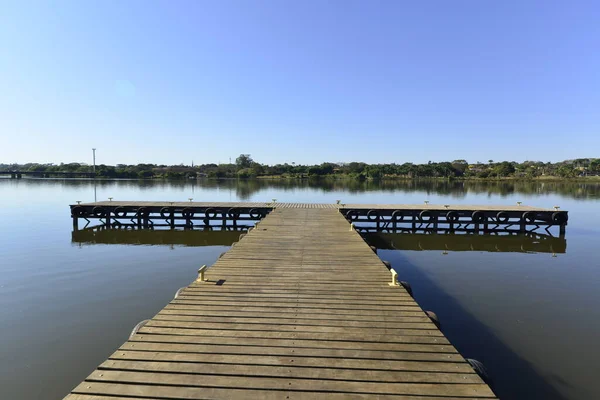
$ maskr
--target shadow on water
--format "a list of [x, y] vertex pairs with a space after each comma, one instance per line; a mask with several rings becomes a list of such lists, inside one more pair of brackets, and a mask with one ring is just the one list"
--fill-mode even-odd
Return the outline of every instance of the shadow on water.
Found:
[[383, 251], [379, 252], [382, 259], [390, 260], [399, 272], [400, 279], [408, 281], [413, 288], [415, 299], [424, 310], [432, 310], [437, 314], [440, 320], [443, 333], [464, 357], [476, 359], [484, 364], [492, 380], [495, 393], [500, 399], [507, 400], [511, 399], [558, 400], [566, 399], [550, 385], [548, 381], [538, 374], [529, 362], [522, 358], [508, 347], [485, 325], [467, 311], [452, 297], [425, 275], [419, 267], [413, 264], [398, 251]]

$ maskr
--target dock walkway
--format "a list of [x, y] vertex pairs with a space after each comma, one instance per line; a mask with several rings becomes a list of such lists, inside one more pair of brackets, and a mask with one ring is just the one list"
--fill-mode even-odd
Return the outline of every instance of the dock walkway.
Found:
[[390, 286], [391, 275], [382, 262], [336, 208], [276, 208], [206, 271], [205, 281], [198, 280], [184, 290], [115, 352], [64, 399], [73, 400], [184, 399], [420, 399], [494, 398], [494, 394], [431, 321], [402, 286]]

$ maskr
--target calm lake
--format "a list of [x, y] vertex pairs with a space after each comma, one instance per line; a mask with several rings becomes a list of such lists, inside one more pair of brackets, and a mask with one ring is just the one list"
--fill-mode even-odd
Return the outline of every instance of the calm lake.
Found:
[[496, 392], [501, 399], [600, 399], [597, 373], [600, 369], [600, 292], [597, 287], [600, 282], [600, 185], [591, 183], [345, 182], [212, 181], [172, 182], [0, 179], [0, 399], [61, 399], [128, 338], [130, 331], [139, 321], [152, 317], [173, 298], [176, 291], [196, 279], [198, 266], [212, 264], [237, 236], [185, 231], [172, 236], [159, 232], [144, 232], [143, 237], [113, 236], [104, 244], [73, 234], [68, 204], [113, 198], [117, 200], [212, 201], [262, 201], [335, 203], [338, 199], [346, 203], [406, 203], [514, 205], [518, 200], [527, 205], [551, 208], [556, 205], [570, 212], [565, 238], [540, 241], [523, 238], [489, 237], [472, 240], [463, 236], [398, 234], [391, 238], [369, 237], [372, 244], [388, 243], [378, 256], [390, 261], [402, 279], [411, 282], [416, 301], [425, 309], [434, 310], [440, 318], [443, 332], [464, 356], [482, 361], [489, 371]]

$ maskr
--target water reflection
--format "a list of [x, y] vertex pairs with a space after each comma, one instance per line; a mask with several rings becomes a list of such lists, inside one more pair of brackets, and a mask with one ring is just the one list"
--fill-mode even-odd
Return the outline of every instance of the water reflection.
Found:
[[238, 241], [241, 233], [246, 231], [246, 228], [222, 230], [171, 230], [137, 229], [107, 229], [102, 226], [88, 229], [73, 231], [71, 239], [72, 243], [89, 245], [94, 244], [113, 244], [136, 245], [175, 245], [195, 247], [206, 246], [231, 246], [234, 242]]
[[534, 181], [466, 181], [444, 180], [397, 180], [363, 181], [348, 179], [326, 179], [286, 179], [270, 180], [266, 179], [238, 180], [229, 179], [219, 180], [208, 179], [171, 181], [155, 180], [108, 180], [76, 179], [23, 179], [18, 182], [22, 185], [34, 185], [38, 187], [42, 185], [79, 188], [89, 187], [93, 191], [114, 187], [126, 189], [130, 188], [140, 192], [164, 189], [169, 191], [178, 190], [192, 192], [196, 189], [217, 190], [228, 190], [236, 200], [248, 200], [261, 191], [276, 190], [283, 192], [301, 190], [316, 190], [323, 193], [336, 192], [355, 194], [374, 192], [409, 193], [419, 192], [428, 195], [442, 195], [457, 199], [462, 199], [475, 195], [508, 197], [517, 194], [540, 197], [552, 195], [576, 199], [600, 199], [600, 182]]
[[556, 237], [540, 234], [494, 234], [482, 235], [472, 234], [400, 233], [364, 233], [363, 236], [368, 243], [380, 249], [423, 251], [431, 250], [444, 251], [472, 251], [497, 252], [544, 253], [566, 253], [566, 239], [562, 237]]
[[[454, 251], [512, 252], [529, 253], [545, 253], [562, 254], [566, 253], [566, 238], [540, 234], [448, 234], [426, 233], [362, 233], [363, 237], [367, 243], [380, 249], [391, 250], [434, 251]], [[179, 230], [157, 229], [107, 229], [103, 225], [82, 230], [72, 231], [71, 242], [77, 244], [87, 244], [164, 245], [175, 245], [195, 247], [206, 246], [230, 246], [239, 239], [240, 233], [245, 232], [248, 227], [239, 227], [239, 229], [215, 230]]]

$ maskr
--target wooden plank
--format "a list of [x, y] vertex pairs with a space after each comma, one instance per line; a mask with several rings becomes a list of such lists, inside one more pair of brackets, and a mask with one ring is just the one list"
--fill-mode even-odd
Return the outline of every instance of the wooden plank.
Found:
[[311, 332], [250, 330], [248, 329], [226, 330], [204, 329], [184, 329], [169, 327], [156, 327], [148, 328], [145, 326], [139, 330], [139, 334], [144, 335], [178, 335], [186, 337], [228, 337], [251, 338], [275, 338], [302, 339], [318, 341], [338, 341], [342, 342], [347, 341], [370, 342], [374, 341], [384, 343], [405, 343], [448, 344], [447, 340], [444, 336], [422, 335], [413, 335], [401, 332], [395, 331], [394, 335], [378, 334], [371, 334], [367, 337], [363, 334], [346, 333], [343, 335], [337, 335], [333, 336], [329, 333]]
[[[348, 381], [390, 382], [399, 382], [397, 371], [371, 371], [355, 369], [323, 368], [313, 368], [289, 366], [230, 364], [200, 363], [156, 362], [117, 360], [107, 360], [98, 368], [108, 370], [138, 371], [174, 373], [201, 374], [276, 377], [292, 377], [307, 379], [322, 379]], [[401, 382], [406, 383], [435, 383], [476, 384], [480, 383], [477, 376], [474, 372], [468, 373], [451, 373], [408, 371], [400, 376]]]
[[[298, 308], [304, 308], [336, 310], [371, 310], [375, 311], [384, 309], [389, 311], [400, 310], [403, 305], [401, 304], [396, 305], [388, 303], [372, 304], [363, 305], [358, 303], [351, 304], [342, 302], [330, 304], [314, 300], [310, 302], [276, 302], [277, 306], [273, 305], [273, 302], [265, 301], [246, 301], [206, 300], [199, 300], [188, 296], [186, 297], [182, 296], [171, 302], [174, 304], [209, 305], [247, 306], [251, 306], [269, 307], [271, 304], [273, 308], [290, 307], [297, 303]], [[421, 309], [413, 302], [405, 302], [404, 307], [415, 309]]]
[[416, 342], [383, 342], [326, 340], [291, 338], [247, 338], [238, 336], [234, 337], [218, 336], [214, 337], [210, 336], [190, 336], [151, 334], [139, 334], [133, 336], [129, 342], [183, 343], [190, 344], [207, 344], [228, 345], [251, 346], [277, 346], [305, 348], [350, 349], [393, 351], [432, 352], [441, 353], [457, 353], [453, 347], [446, 344], [423, 344]]
[[[183, 330], [190, 329], [235, 330], [274, 330], [292, 332], [302, 332], [325, 333], [342, 337], [347, 334], [357, 334], [365, 331], [364, 327], [347, 326], [349, 327], [336, 326], [303, 325], [299, 323], [292, 325], [259, 323], [251, 324], [243, 324], [231, 322], [214, 323], [204, 322], [200, 320], [192, 322], [182, 321], [168, 321], [153, 319], [145, 325], [148, 329], [155, 327], [166, 327], [179, 328]], [[399, 329], [397, 328], [387, 328], [371, 327], [368, 331], [373, 334], [394, 334], [420, 336], [420, 335], [431, 336], [442, 336], [441, 332], [432, 325], [418, 325], [413, 328], [409, 327]]]
[[[326, 314], [304, 313], [299, 315], [294, 313], [294, 319], [319, 320], [341, 320], [371, 322], [375, 323], [380, 322], [424, 322], [430, 320], [423, 312], [417, 311], [415, 312], [405, 312], [401, 314], [396, 313], [393, 317], [379, 316], [374, 316], [370, 314], [351, 315], [351, 316], [332, 313]], [[202, 309], [191, 309], [166, 307], [156, 316], [168, 316], [172, 315], [181, 316], [188, 316], [197, 318], [202, 317], [220, 317], [221, 319], [230, 317], [247, 318], [267, 318], [274, 319], [287, 318], [288, 314], [284, 313], [274, 312], [267, 313], [263, 312], [243, 312], [236, 309], [233, 311], [213, 311]], [[289, 312], [293, 312], [292, 308]]]
[[401, 316], [407, 313], [424, 313], [419, 306], [415, 304], [395, 307], [391, 309], [364, 309], [350, 308], [344, 309], [337, 307], [313, 307], [287, 306], [269, 306], [239, 304], [241, 302], [233, 302], [229, 305], [225, 304], [213, 304], [209, 305], [192, 302], [186, 302], [175, 299], [165, 308], [216, 311], [232, 311], [268, 313], [283, 313], [294, 312], [299, 315], [304, 314], [317, 315], [324, 315], [355, 316], [367, 315], [372, 316]]
[[140, 372], [99, 370], [92, 373], [88, 378], [88, 382], [120, 382], [147, 385], [171, 385], [172, 393], [184, 393], [191, 388], [235, 388], [298, 391], [376, 394], [399, 395], [417, 395], [425, 393], [432, 395], [444, 395], [450, 392], [458, 396], [494, 397], [487, 385], [482, 384], [408, 383], [333, 381], [313, 379], [262, 377], [253, 377], [243, 376], [227, 377], [215, 375], [187, 374], [171, 374], [151, 372]]
[[[209, 358], [206, 354], [188, 353], [163, 352], [133, 351], [119, 350], [110, 356], [110, 360], [139, 360], [168, 361], [188, 363], [215, 363], [243, 365], [266, 365], [325, 368], [395, 371], [401, 372], [414, 371], [449, 373], [469, 373], [473, 371], [467, 363], [451, 362], [441, 362], [414, 360], [361, 359], [326, 357], [293, 357], [289, 355], [266, 355], [254, 354], [250, 355], [238, 354], [212, 354]], [[399, 381], [402, 374], [398, 373]]]
[[[183, 400], [196, 399], [220, 399], [243, 400], [253, 399], [270, 400], [295, 400], [300, 399], [329, 400], [357, 400], [374, 399], [374, 394], [339, 393], [331, 392], [312, 392], [308, 394], [304, 392], [279, 391], [255, 389], [221, 388], [182, 388], [176, 387], [174, 391], [172, 386], [124, 384], [97, 382], [85, 382], [73, 390], [76, 394], [68, 396], [67, 400], [89, 400], [89, 397], [70, 397], [74, 396], [80, 396], [90, 393], [94, 394], [101, 393], [109, 395], [111, 397], [91, 397], [95, 400], [115, 399], [115, 396], [129, 396], [125, 398], [132, 399], [131, 394], [136, 399], [142, 398]], [[380, 400], [399, 400], [464, 400], [466, 397], [444, 396], [410, 396], [399, 394], [391, 395], [377, 395], [376, 398]]]
[[[277, 346], [278, 342], [268, 346], [256, 346], [205, 344], [167, 343], [145, 342], [127, 342], [118, 351], [128, 350], [158, 352], [179, 352], [210, 355], [214, 354], [257, 355], [286, 356], [320, 358], [318, 357], [333, 358], [382, 360], [417, 361], [447, 362], [463, 362], [463, 357], [456, 353], [402, 351], [390, 350], [336, 349], [321, 348], [289, 347]], [[206, 361], [211, 360], [208, 356]]]
[[[411, 319], [400, 321], [373, 321], [351, 320], [295, 318], [293, 314], [287, 318], [281, 317], [276, 318], [243, 316], [233, 316], [225, 318], [218, 316], [204, 316], [201, 319], [203, 324], [220, 324], [222, 323], [244, 325], [256, 325], [261, 326], [266, 324], [299, 326], [328, 327], [334, 328], [338, 327], [347, 328], [368, 328], [368, 327], [388, 330], [405, 328], [414, 329], [435, 329], [435, 325], [427, 318]], [[186, 315], [160, 314], [160, 313], [153, 318], [154, 321], [167, 321], [175, 323], [198, 323], [199, 318], [195, 315]]]

